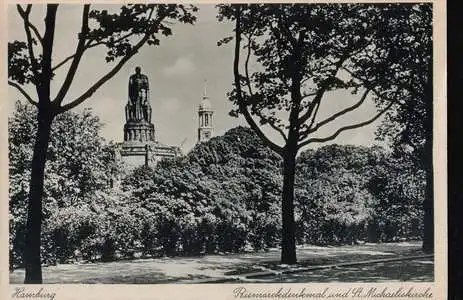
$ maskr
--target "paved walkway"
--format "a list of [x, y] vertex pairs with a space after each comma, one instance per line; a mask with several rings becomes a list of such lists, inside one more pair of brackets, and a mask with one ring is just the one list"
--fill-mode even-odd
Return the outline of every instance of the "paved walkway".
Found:
[[[45, 284], [60, 283], [116, 283], [123, 284], [186, 283], [198, 283], [208, 281], [217, 282], [239, 278], [247, 282], [322, 282], [345, 281], [433, 281], [433, 258], [426, 258], [403, 262], [371, 264], [359, 266], [347, 266], [340, 268], [331, 268], [311, 271], [306, 268], [315, 266], [364, 261], [378, 259], [395, 258], [399, 256], [410, 256], [423, 255], [420, 250], [421, 243], [416, 242], [400, 243], [369, 244], [354, 246], [328, 247], [306, 246], [298, 247], [297, 251], [299, 264], [295, 266], [279, 265], [280, 253], [279, 249], [272, 249], [267, 252], [221, 255], [210, 255], [190, 258], [184, 257], [141, 259], [104, 263], [78, 264], [71, 264], [43, 267], [43, 276]], [[10, 283], [22, 283], [24, 276], [24, 270], [20, 269], [10, 273]], [[258, 272], [268, 273], [272, 275], [246, 279], [246, 274]], [[309, 271], [283, 274], [287, 271], [296, 268], [304, 268]], [[282, 275], [275, 276], [274, 271]]]

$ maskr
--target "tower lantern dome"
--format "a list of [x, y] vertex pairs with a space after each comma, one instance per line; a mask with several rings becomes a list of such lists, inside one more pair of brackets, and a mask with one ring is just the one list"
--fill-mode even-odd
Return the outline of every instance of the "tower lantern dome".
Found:
[[199, 110], [202, 111], [210, 111], [212, 108], [211, 102], [210, 102], [209, 98], [205, 96], [202, 100], [199, 106]]
[[199, 111], [210, 111], [212, 110], [212, 106], [208, 96], [207, 95], [207, 82], [205, 79], [204, 84], [204, 92], [201, 103], [200, 103], [199, 107]]

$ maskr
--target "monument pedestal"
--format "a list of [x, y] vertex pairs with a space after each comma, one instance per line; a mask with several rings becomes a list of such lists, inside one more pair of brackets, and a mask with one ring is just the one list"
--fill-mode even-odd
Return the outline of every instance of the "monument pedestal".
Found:
[[145, 121], [138, 122], [132, 121], [128, 121], [124, 126], [124, 142], [155, 142], [155, 130], [154, 125]]
[[119, 155], [120, 159], [124, 164], [126, 168], [130, 170], [143, 165], [153, 167], [155, 167], [157, 162], [164, 158], [171, 158], [179, 156], [181, 153], [178, 148], [164, 145], [156, 141], [155, 136], [155, 130], [154, 125], [145, 120], [137, 121], [129, 120], [124, 127], [124, 142], [119, 145]]
[[126, 168], [130, 170], [134, 169], [143, 165], [153, 167], [163, 158], [173, 158], [181, 155], [180, 149], [177, 147], [167, 146], [155, 141], [149, 141], [145, 142], [139, 141], [125, 141], [119, 145], [119, 155], [120, 159], [124, 164]]
[[116, 154], [116, 159], [123, 162], [126, 168], [131, 169], [144, 165], [154, 167], [157, 162], [163, 158], [172, 158], [181, 155], [180, 150], [176, 147], [165, 146], [156, 141], [154, 125], [151, 122], [151, 115], [152, 111], [149, 101], [149, 85], [147, 76], [141, 74], [141, 69], [137, 66], [136, 73], [129, 78], [129, 100], [125, 108], [126, 118], [126, 123], [124, 126], [124, 142], [117, 145]]

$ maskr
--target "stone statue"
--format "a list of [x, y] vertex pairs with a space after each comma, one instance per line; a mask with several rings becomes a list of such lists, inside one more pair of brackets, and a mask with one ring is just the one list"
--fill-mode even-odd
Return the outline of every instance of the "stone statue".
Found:
[[136, 66], [135, 70], [135, 74], [131, 75], [129, 79], [129, 101], [126, 107], [126, 117], [127, 121], [143, 121], [151, 122], [151, 108], [149, 102], [149, 86], [148, 77], [141, 73], [141, 68]]
[[143, 104], [142, 111], [143, 109], [143, 116], [146, 121], [151, 122], [152, 109], [151, 108], [148, 101], [146, 99]]

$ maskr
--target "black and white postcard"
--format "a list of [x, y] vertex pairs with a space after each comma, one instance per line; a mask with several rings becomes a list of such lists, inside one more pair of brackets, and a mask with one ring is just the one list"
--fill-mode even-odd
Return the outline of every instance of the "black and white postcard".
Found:
[[0, 110], [2, 117], [2, 210], [5, 294], [8, 299], [442, 299], [446, 298], [447, 273], [446, 250], [446, 151], [445, 38], [445, 3], [438, 1], [301, 2], [257, 3], [144, 2], [137, 4], [113, 1], [56, 3], [8, 1], [4, 10], [3, 95]]

